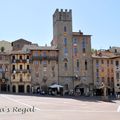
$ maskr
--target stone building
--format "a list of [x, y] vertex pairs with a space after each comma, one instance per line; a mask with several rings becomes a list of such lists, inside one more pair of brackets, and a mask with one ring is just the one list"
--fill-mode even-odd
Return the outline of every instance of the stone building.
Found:
[[91, 48], [91, 35], [86, 35], [81, 32], [82, 31], [77, 32], [73, 32], [72, 27], [72, 10], [60, 10], [56, 9], [55, 13], [53, 15], [53, 39], [51, 43], [51, 46], [39, 46], [21, 38], [11, 43], [12, 47], [12, 49], [10, 52], [10, 59], [9, 63], [10, 67], [10, 91], [13, 92], [22, 93], [35, 92], [41, 89], [47, 92], [47, 88], [54, 83], [62, 85], [64, 88], [64, 94], [65, 92], [74, 91], [78, 91], [82, 95], [87, 95], [92, 93], [93, 91], [93, 76]]
[[13, 49], [11, 50], [15, 51], [20, 50], [25, 46], [23, 45], [31, 45], [31, 42], [23, 39], [21, 38], [17, 40], [16, 40], [11, 43]]
[[5, 52], [0, 52], [0, 92], [9, 92], [10, 90], [10, 79], [11, 81], [10, 77], [11, 73], [10, 68], [11, 68], [10, 63], [10, 54], [9, 54]]
[[1, 41], [0, 42], [0, 52], [3, 52], [1, 51], [8, 53], [10, 53], [8, 52], [12, 50], [12, 46], [10, 42], [3, 40]]
[[58, 84], [58, 49], [52, 48], [54, 47], [50, 47], [44, 46], [46, 47], [42, 47], [30, 48], [31, 56], [32, 64], [31, 62], [32, 74], [31, 72], [32, 80], [32, 86], [33, 92], [38, 92], [40, 89], [46, 92], [47, 92], [48, 87], [53, 84]]
[[114, 60], [114, 87], [115, 93], [120, 93], [120, 47], [112, 47], [109, 49], [110, 51], [111, 52], [115, 55]]
[[53, 15], [53, 35], [52, 46], [56, 47], [59, 51], [58, 61], [59, 66], [58, 68], [59, 84], [63, 85], [66, 91], [67, 90], [74, 90], [78, 89], [81, 93], [82, 94], [88, 93], [93, 90], [92, 68], [92, 64], [91, 47], [91, 35], [84, 35], [81, 31], [77, 32], [73, 32], [72, 29], [72, 10], [66, 11], [68, 10], [62, 11], [64, 10], [59, 11], [57, 8], [55, 12]]

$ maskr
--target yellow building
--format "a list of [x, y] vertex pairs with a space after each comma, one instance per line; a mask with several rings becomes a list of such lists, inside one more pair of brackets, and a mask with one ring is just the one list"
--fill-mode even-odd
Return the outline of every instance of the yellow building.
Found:
[[107, 94], [109, 94], [109, 95], [113, 93], [114, 93], [114, 58], [113, 60], [114, 54], [108, 51], [100, 51], [96, 52], [96, 53], [92, 55], [93, 61], [93, 75], [95, 90], [96, 95], [100, 95], [104, 94], [102, 92], [102, 85], [105, 84], [107, 88]]
[[29, 55], [30, 57], [29, 53], [26, 53], [22, 51], [12, 51], [11, 56], [11, 91], [15, 93], [30, 93], [31, 91], [31, 75], [30, 62]]

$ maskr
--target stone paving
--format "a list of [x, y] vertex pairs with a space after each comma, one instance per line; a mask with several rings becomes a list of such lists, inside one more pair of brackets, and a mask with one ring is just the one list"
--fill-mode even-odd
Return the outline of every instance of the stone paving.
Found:
[[103, 119], [103, 120], [107, 119], [112, 120], [120, 120], [120, 100], [114, 100], [110, 102], [105, 102], [100, 100], [100, 99], [85, 97], [63, 97], [37, 96], [14, 95], [0, 94], [0, 120], [99, 120]]

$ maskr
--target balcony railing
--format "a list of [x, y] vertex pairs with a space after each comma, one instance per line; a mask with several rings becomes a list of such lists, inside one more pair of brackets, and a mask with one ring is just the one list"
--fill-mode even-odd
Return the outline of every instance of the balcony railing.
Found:
[[32, 56], [32, 60], [42, 60], [40, 61], [45, 60], [54, 60], [58, 61], [58, 57], [56, 56]]
[[14, 59], [13, 58], [12, 63], [28, 63], [32, 61], [29, 59]]
[[31, 70], [29, 69], [16, 69], [11, 71], [13, 72], [11, 73], [15, 73], [13, 74], [18, 73], [31, 73]]
[[1, 82], [6, 83], [8, 80], [9, 82], [9, 79], [4, 77], [1, 77], [0, 80]]

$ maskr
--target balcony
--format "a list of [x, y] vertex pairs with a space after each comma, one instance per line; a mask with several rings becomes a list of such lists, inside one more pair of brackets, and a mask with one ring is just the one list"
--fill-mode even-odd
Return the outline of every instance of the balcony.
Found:
[[16, 70], [12, 70], [12, 73], [16, 74], [17, 73], [31, 73], [31, 70], [29, 69], [14, 69]]
[[58, 61], [58, 57], [56, 56], [32, 56], [32, 60], [41, 60], [39, 61], [46, 60], [54, 60]]
[[0, 77], [0, 81], [3, 83], [5, 83], [9, 81], [9, 79], [4, 77], [2, 77], [1, 79]]
[[14, 59], [13, 58], [12, 63], [30, 63], [30, 59]]

